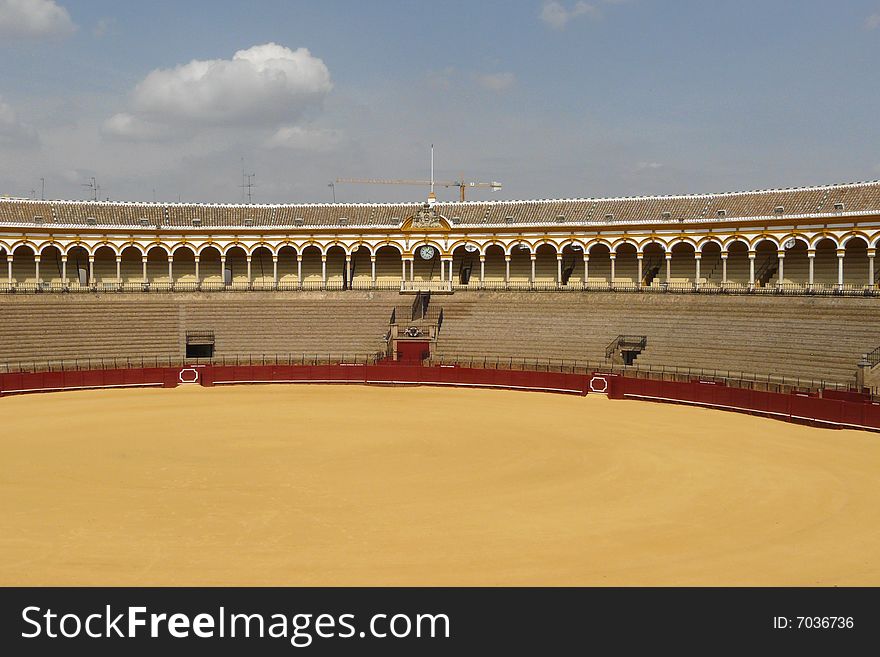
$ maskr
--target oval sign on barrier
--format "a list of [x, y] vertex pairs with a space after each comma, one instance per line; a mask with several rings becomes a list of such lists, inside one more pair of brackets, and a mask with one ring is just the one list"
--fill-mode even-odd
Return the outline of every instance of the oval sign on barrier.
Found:
[[589, 384], [591, 392], [600, 393], [607, 393], [608, 387], [608, 382], [606, 378], [602, 376], [593, 376], [590, 380]]
[[199, 379], [199, 373], [196, 369], [192, 368], [185, 368], [180, 370], [179, 375], [179, 381], [182, 383], [198, 383]]

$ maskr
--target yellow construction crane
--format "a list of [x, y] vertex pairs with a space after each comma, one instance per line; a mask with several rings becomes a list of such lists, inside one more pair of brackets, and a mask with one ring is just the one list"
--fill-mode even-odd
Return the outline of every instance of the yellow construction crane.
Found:
[[[498, 182], [484, 182], [466, 181], [462, 179], [454, 181], [434, 181], [433, 186], [454, 187], [458, 187], [460, 192], [460, 200], [465, 201], [466, 188], [488, 188], [494, 191], [502, 190], [502, 184]], [[378, 184], [410, 185], [427, 186], [431, 186], [432, 182], [430, 180], [396, 179], [342, 178], [337, 178], [335, 183]]]
[[465, 201], [465, 188], [489, 188], [493, 191], [499, 191], [502, 187], [501, 183], [495, 182], [483, 182], [465, 181], [463, 177], [456, 181], [434, 181], [434, 145], [431, 143], [430, 156], [430, 180], [398, 179], [377, 179], [355, 178], [337, 178], [335, 183], [378, 184], [385, 184], [429, 186], [430, 190], [428, 198], [429, 203], [435, 203], [434, 187], [439, 185], [447, 188], [452, 187], [458, 187], [460, 192], [460, 201]]

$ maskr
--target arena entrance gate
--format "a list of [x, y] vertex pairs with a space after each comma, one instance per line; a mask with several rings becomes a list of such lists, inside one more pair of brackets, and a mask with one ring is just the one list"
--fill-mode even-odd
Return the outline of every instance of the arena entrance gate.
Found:
[[187, 359], [206, 358], [213, 358], [215, 346], [215, 337], [213, 331], [186, 331], [186, 351], [185, 355]]

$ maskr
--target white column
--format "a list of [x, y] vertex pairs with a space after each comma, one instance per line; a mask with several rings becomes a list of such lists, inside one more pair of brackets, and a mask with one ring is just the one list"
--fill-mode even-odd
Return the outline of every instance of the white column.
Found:
[[609, 282], [613, 285], [616, 275], [615, 268], [616, 270], [616, 253], [612, 251], [609, 255], [610, 259], [610, 280]]
[[585, 252], [583, 257], [584, 271], [584, 281], [583, 281], [585, 288], [589, 277], [589, 255]]
[[562, 259], [563, 257], [561, 253], [556, 253], [557, 263], [557, 275], [556, 280], [558, 284], [562, 284]]
[[511, 256], [507, 255], [505, 257], [505, 276], [504, 280], [506, 285], [509, 284], [510, 276], [510, 260]]
[[727, 283], [727, 268], [728, 252], [721, 252], [722, 268], [722, 285]]
[[750, 272], [749, 277], [749, 282], [750, 286], [754, 286], [755, 282], [755, 264], [756, 252], [749, 252], [748, 256], [749, 260], [749, 268]]
[[874, 284], [874, 264], [875, 250], [870, 248], [867, 250], [868, 260], [868, 279], [867, 284], [869, 288], [873, 288]]
[[88, 258], [89, 262], [89, 286], [94, 287], [96, 284], [94, 274], [94, 268], [95, 256], [91, 254]]
[[695, 280], [694, 282], [697, 287], [700, 283], [701, 271], [701, 253], [697, 252], [695, 255]]
[[844, 260], [845, 250], [839, 248], [837, 252], [838, 262], [838, 286], [841, 287], [843, 286], [844, 278]]
[[352, 279], [351, 281], [352, 276], [351, 271], [351, 254], [347, 253], [345, 257], [345, 278], [347, 281], [348, 288], [352, 288]]
[[536, 254], [532, 253], [530, 256], [530, 283], [534, 283], [535, 281], [536, 258]]
[[303, 258], [302, 254], [297, 254], [297, 274], [298, 284], [301, 289], [303, 284], [303, 280], [302, 265]]
[[327, 255], [325, 254], [321, 256], [322, 268], [322, 286], [326, 288], [327, 282], [327, 271], [326, 267], [327, 259]]
[[174, 281], [173, 276], [173, 255], [168, 253], [167, 262], [168, 266], [168, 270], [169, 284], [173, 284]]
[[671, 252], [665, 253], [666, 271], [666, 282], [669, 283], [671, 278], [671, 262], [672, 256]]
[[146, 285], [148, 282], [148, 277], [147, 268], [148, 258], [145, 254], [142, 258], [142, 282]]
[[226, 259], [225, 254], [221, 254], [220, 258], [221, 268], [221, 282], [225, 285], [226, 278], [225, 273], [226, 266], [225, 268]]
[[480, 274], [479, 281], [481, 286], [483, 285], [485, 276], [485, 261], [486, 255], [480, 255]]
[[376, 255], [371, 255], [371, 280], [374, 285], [377, 279], [376, 276]]
[[643, 262], [644, 254], [641, 252], [637, 252], [637, 287], [640, 287], [642, 285], [643, 275]]
[[273, 266], [273, 284], [276, 289], [279, 283], [278, 274], [278, 258], [277, 254], [272, 256]]
[[13, 253], [11, 252], [7, 255], [8, 285], [11, 287], [13, 283]]
[[65, 286], [67, 285], [67, 258], [66, 254], [61, 256], [62, 270], [62, 285]]
[[814, 270], [815, 250], [811, 249], [808, 252], [808, 285], [812, 287], [814, 283]]
[[247, 275], [247, 284], [249, 288], [252, 281], [252, 255], [246, 255]]
[[196, 285], [199, 290], [201, 285], [200, 268], [200, 257], [198, 254], [194, 256], [195, 274], [196, 281]]
[[121, 277], [121, 259], [122, 261], [121, 255], [116, 255], [116, 277], [117, 285], [121, 285], [122, 282]]
[[40, 255], [36, 254], [34, 258], [35, 264], [35, 278], [38, 286], [40, 282]]
[[448, 280], [451, 284], [453, 281], [453, 259], [451, 255], [447, 261], [448, 273], [447, 281]]
[[784, 279], [784, 267], [785, 251], [778, 251], [778, 283], [781, 285]]
[[407, 278], [407, 271], [406, 260], [402, 258], [402, 275], [401, 280], [406, 282]]

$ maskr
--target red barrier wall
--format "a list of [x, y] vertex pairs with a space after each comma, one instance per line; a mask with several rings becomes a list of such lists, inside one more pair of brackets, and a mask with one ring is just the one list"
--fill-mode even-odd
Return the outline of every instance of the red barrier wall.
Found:
[[175, 387], [183, 382], [207, 386], [240, 383], [282, 383], [286, 382], [438, 385], [544, 391], [585, 395], [589, 392], [605, 393], [612, 399], [642, 399], [693, 404], [759, 414], [789, 421], [836, 427], [866, 428], [880, 430], [880, 406], [859, 393], [819, 395], [787, 394], [730, 387], [717, 383], [697, 380], [686, 382], [631, 378], [602, 373], [580, 374], [440, 366], [426, 367], [388, 361], [373, 365], [315, 365], [206, 366], [94, 370], [0, 374], [0, 394], [77, 389], [147, 386]]
[[858, 393], [823, 396], [799, 394], [788, 394], [739, 388], [731, 388], [719, 383], [699, 381], [681, 382], [615, 377], [610, 382], [609, 397], [617, 399], [625, 398], [697, 404], [716, 408], [754, 413], [789, 421], [837, 427], [880, 429], [880, 404], [865, 400], [865, 396]]
[[8, 394], [60, 390], [150, 386], [177, 387], [179, 368], [138, 368], [133, 369], [82, 370], [74, 371], [0, 374], [0, 394]]

